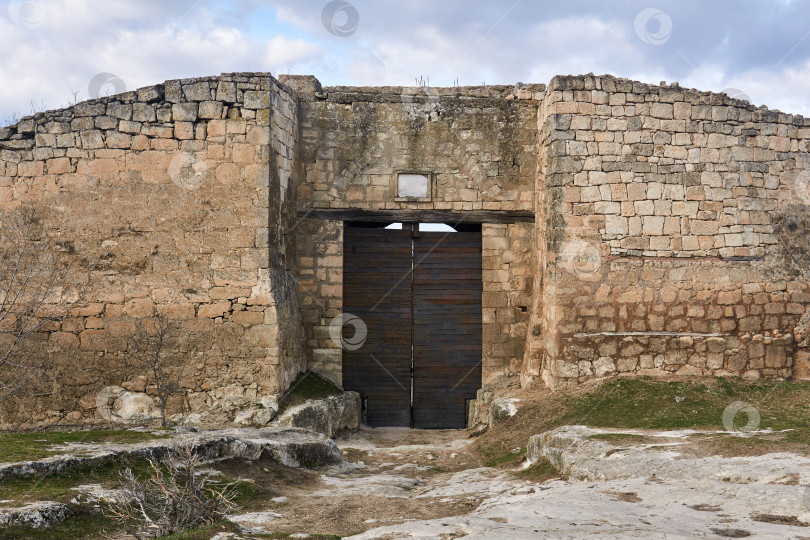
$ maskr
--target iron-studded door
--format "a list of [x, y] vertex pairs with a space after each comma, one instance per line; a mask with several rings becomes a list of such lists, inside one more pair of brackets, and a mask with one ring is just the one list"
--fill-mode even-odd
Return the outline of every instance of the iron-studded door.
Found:
[[453, 233], [417, 232], [353, 227], [347, 226], [344, 231], [344, 314], [355, 317], [364, 324], [365, 342], [360, 343], [354, 336], [357, 324], [344, 325], [343, 380], [345, 389], [358, 391], [366, 400], [368, 424], [372, 426], [412, 426], [418, 428], [464, 428], [466, 423], [466, 403], [481, 386], [481, 305], [482, 287], [481, 264], [481, 233]]

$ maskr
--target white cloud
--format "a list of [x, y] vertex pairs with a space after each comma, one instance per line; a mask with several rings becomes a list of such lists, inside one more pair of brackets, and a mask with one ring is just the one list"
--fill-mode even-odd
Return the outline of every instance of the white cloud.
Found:
[[751, 70], [725, 78], [721, 89], [731, 87], [740, 89], [751, 97], [755, 105], [766, 105], [771, 109], [776, 109], [793, 114], [801, 114], [810, 118], [810, 102], [808, 98], [810, 94], [810, 59], [801, 66], [785, 68], [777, 70]]
[[279, 35], [272, 38], [267, 44], [265, 50], [263, 60], [267, 69], [272, 72], [293, 72], [292, 66], [299, 62], [310, 58], [319, 52], [319, 47], [313, 43], [309, 43], [302, 39], [289, 40]]
[[177, 78], [210, 75], [234, 71], [267, 71], [279, 73], [318, 54], [318, 46], [303, 39], [289, 39], [281, 35], [272, 36], [265, 42], [249, 37], [243, 29], [215, 24], [209, 10], [202, 8], [188, 9], [192, 3], [178, 2], [173, 11], [163, 7], [165, 3], [147, 1], [142, 4], [117, 0], [103, 3], [91, 3], [86, 0], [56, 0], [47, 4], [47, 15], [40, 26], [30, 29], [19, 28], [8, 18], [0, 16], [0, 50], [11, 52], [0, 57], [0, 80], [9, 82], [0, 86], [0, 122], [15, 113], [29, 114], [32, 99], [39, 110], [43, 102], [49, 109], [65, 106], [77, 90], [81, 99], [88, 99], [88, 84], [97, 73], [106, 72], [116, 74], [131, 89]]
[[88, 82], [99, 72], [111, 72], [122, 78], [130, 89], [168, 79], [216, 74], [226, 71], [265, 71], [316, 75], [324, 84], [411, 85], [418, 76], [429, 77], [432, 85], [471, 84], [546, 83], [556, 74], [607, 73], [651, 83], [677, 80], [684, 86], [716, 91], [736, 86], [749, 94], [755, 102], [792, 112], [810, 114], [810, 43], [804, 22], [810, 15], [810, 4], [798, 2], [764, 3], [754, 0], [720, 0], [710, 3], [688, 0], [664, 8], [675, 26], [670, 40], [658, 47], [643, 42], [634, 32], [634, 21], [643, 4], [568, 0], [564, 3], [528, 2], [501, 4], [476, 0], [404, 0], [394, 3], [365, 0], [350, 0], [359, 15], [359, 27], [350, 37], [338, 37], [325, 30], [320, 16], [328, 0], [126, 0], [46, 0], [47, 14], [40, 26], [29, 31], [15, 26], [0, 8], [0, 79], [8, 82], [0, 87], [0, 119], [16, 109], [27, 113], [29, 100], [44, 101], [51, 107], [64, 105], [74, 88], [86, 99]]

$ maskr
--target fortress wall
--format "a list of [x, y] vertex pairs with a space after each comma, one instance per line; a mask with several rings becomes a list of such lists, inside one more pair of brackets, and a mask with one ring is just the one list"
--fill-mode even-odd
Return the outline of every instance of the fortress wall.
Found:
[[593, 377], [628, 374], [649, 375], [684, 374], [781, 378], [791, 376], [796, 357], [805, 353], [793, 341], [793, 331], [810, 302], [807, 259], [801, 260], [806, 241], [799, 216], [807, 216], [810, 120], [757, 108], [725, 96], [672, 87], [659, 87], [608, 77], [555, 77], [548, 89], [545, 120], [547, 169], [544, 178], [548, 209], [546, 241], [549, 254], [543, 273], [543, 350], [532, 349], [527, 360], [541, 356], [543, 377], [555, 388]]
[[483, 337], [483, 383], [487, 384], [503, 376], [520, 373], [529, 323], [529, 312], [533, 296], [533, 285], [534, 225], [529, 223], [513, 224], [484, 224], [483, 229], [483, 284], [482, 307]]
[[524, 355], [521, 370], [521, 384], [525, 385], [530, 383], [546, 369], [547, 357], [544, 352], [548, 348], [546, 341], [551, 345], [554, 341], [557, 329], [553, 321], [546, 318], [550, 310], [546, 310], [544, 306], [553, 305], [554, 299], [547, 294], [544, 281], [549, 255], [554, 255], [549, 250], [549, 231], [553, 231], [561, 218], [560, 214], [555, 214], [548, 204], [552, 201], [547, 195], [546, 179], [549, 170], [550, 160], [549, 144], [553, 133], [553, 124], [549, 122], [552, 100], [543, 99], [539, 102], [537, 118], [537, 140], [538, 156], [535, 183], [535, 215], [534, 238], [535, 251], [532, 266], [533, 295], [529, 315], [529, 323], [525, 338]]
[[[307, 366], [340, 383], [342, 351], [329, 335], [330, 322], [342, 312], [343, 223], [317, 213], [326, 209], [357, 210], [534, 211], [535, 224], [483, 224], [483, 381], [521, 372], [524, 384], [539, 376], [555, 389], [596, 377], [681, 374], [780, 378], [810, 376], [810, 217], [810, 120], [754, 107], [721, 95], [597, 76], [556, 77], [549, 86], [434, 88], [322, 88], [315, 77], [225, 73], [219, 77], [174, 81], [29, 117], [0, 132], [0, 211], [32, 203], [46, 210], [46, 222], [86, 294], [66, 320], [50, 326], [32, 343], [53, 360], [36, 402], [35, 422], [77, 422], [97, 418], [96, 399], [101, 388], [117, 384], [136, 392], [147, 391], [144, 377], [124, 368], [127, 342], [143, 320], [162, 314], [179, 326], [181, 399], [173, 400], [170, 412], [237, 406], [284, 391]], [[397, 173], [430, 174], [430, 196], [419, 200], [397, 197]]]
[[74, 269], [87, 284], [83, 301], [59, 327], [49, 328], [51, 396], [39, 400], [35, 422], [75, 422], [96, 417], [96, 395], [103, 386], [123, 384], [129, 390], [144, 391], [144, 378], [123, 368], [126, 344], [139, 322], [159, 313], [177, 324], [183, 359], [180, 380], [185, 395], [171, 404], [171, 413], [183, 407], [198, 412], [228, 401], [250, 400], [285, 389], [297, 372], [305, 369], [295, 283], [295, 246], [287, 233], [295, 217], [295, 191], [288, 189], [298, 177], [296, 96], [267, 74], [226, 74], [219, 77], [175, 81], [40, 114], [0, 131], [0, 208], [5, 211], [26, 203], [47, 209], [47, 224], [74, 262]]
[[[304, 176], [298, 187], [298, 209], [302, 218], [296, 228], [301, 274], [299, 289], [309, 348], [309, 361], [312, 368], [336, 381], [341, 381], [341, 348], [329, 337], [329, 323], [342, 312], [342, 223], [306, 218], [310, 210], [329, 208], [373, 210], [377, 209], [486, 210], [533, 210], [537, 155], [536, 122], [537, 100], [543, 95], [544, 85], [529, 86], [516, 93], [513, 87], [427, 88], [387, 87], [343, 87], [323, 88], [311, 77], [297, 87], [301, 101]], [[483, 229], [484, 321], [484, 381], [508, 373], [519, 373], [522, 360], [532, 283], [533, 236], [529, 225], [485, 225]], [[396, 182], [397, 172], [420, 172], [432, 174], [431, 196], [427, 200], [413, 201], [397, 197]]]

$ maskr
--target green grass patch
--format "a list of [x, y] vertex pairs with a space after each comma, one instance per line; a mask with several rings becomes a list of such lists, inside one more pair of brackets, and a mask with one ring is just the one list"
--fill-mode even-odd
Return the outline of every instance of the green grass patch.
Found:
[[150, 432], [143, 432], [127, 430], [85, 430], [65, 432], [52, 431], [44, 432], [9, 433], [0, 433], [0, 462], [11, 462], [41, 459], [59, 453], [49, 448], [54, 445], [68, 443], [118, 443], [123, 444], [140, 442], [168, 437], [169, 433], [165, 435], [156, 435]]
[[297, 377], [279, 401], [279, 414], [291, 407], [304, 403], [308, 400], [315, 399], [322, 399], [343, 393], [343, 390], [330, 381], [311, 371], [307, 371]]
[[237, 494], [233, 502], [240, 506], [240, 512], [247, 512], [260, 511], [284, 506], [289, 503], [273, 503], [270, 499], [289, 494], [289, 487], [315, 486], [319, 484], [320, 480], [317, 473], [303, 469], [289, 468], [268, 459], [263, 459], [253, 462], [233, 459], [212, 464], [212, 468], [221, 472], [221, 476], [214, 477], [218, 482], [233, 483]]
[[[702, 381], [659, 381], [647, 378], [608, 381], [598, 388], [580, 395], [560, 395], [561, 417], [550, 419], [556, 425], [577, 423], [594, 427], [667, 430], [678, 429], [723, 429], [723, 411], [733, 402], [742, 401], [753, 405], [761, 414], [760, 429], [771, 428], [775, 430], [798, 429], [806, 431], [810, 424], [810, 381], [763, 381], [751, 382], [739, 380], [717, 379]], [[745, 425], [744, 415], [739, 419]]]
[[[45, 529], [34, 529], [18, 527], [0, 530], [0, 540], [50, 540], [54, 539], [69, 540], [105, 539], [114, 537], [114, 533], [121, 529], [112, 519], [96, 513], [91, 513], [78, 507], [72, 507], [75, 516], [57, 526]], [[240, 529], [235, 523], [224, 521], [215, 525], [196, 528], [167, 536], [159, 537], [163, 540], [208, 540], [218, 533], [224, 532], [239, 533]], [[266, 538], [275, 538], [275, 535], [267, 535]], [[260, 538], [265, 537], [264, 535], [253, 535]]]
[[542, 457], [538, 461], [527, 468], [516, 471], [513, 474], [519, 478], [524, 480], [528, 480], [533, 482], [540, 483], [547, 481], [547, 480], [560, 477], [560, 473], [550, 462], [546, 457]]
[[3, 479], [0, 483], [0, 500], [12, 500], [11, 506], [21, 506], [28, 503], [46, 500], [67, 503], [79, 493], [71, 488], [88, 484], [98, 484], [106, 488], [113, 488], [117, 486], [120, 477], [119, 472], [129, 467], [137, 477], [148, 474], [149, 466], [147, 460], [133, 460], [124, 462], [116, 460], [100, 466], [82, 467], [60, 474], [42, 478], [38, 477], [21, 478], [15, 477]]
[[681, 429], [723, 429], [722, 415], [726, 407], [735, 401], [743, 401], [756, 407], [761, 415], [760, 428], [784, 429], [791, 428], [807, 428], [810, 424], [810, 383], [803, 381], [763, 381], [751, 382], [739, 380], [717, 379], [697, 382], [689, 381], [670, 382], [641, 378], [607, 381], [597, 390], [581, 396], [562, 398], [562, 404], [566, 411], [563, 420], [567, 423], [578, 423], [596, 427], [654, 429], [658, 430]]
[[[726, 436], [729, 441], [715, 444], [718, 453], [730, 452], [734, 455], [744, 455], [746, 450], [756, 452], [787, 450], [810, 453], [810, 381], [747, 381], [736, 379], [720, 379], [665, 381], [647, 378], [613, 380], [568, 392], [538, 392], [535, 397], [528, 395], [515, 416], [504, 420], [477, 440], [476, 445], [490, 466], [510, 466], [516, 462], [508, 456], [511, 449], [526, 444], [529, 437], [565, 425], [577, 424], [600, 428], [667, 430], [693, 429], [698, 430], [724, 430], [723, 413], [735, 400], [751, 404], [760, 413], [759, 429], [790, 430], [780, 434], [778, 439], [760, 434], [750, 437]], [[629, 443], [638, 442], [629, 434], [607, 434], [596, 437], [615, 442]], [[745, 425], [748, 417], [741, 412], [736, 419], [736, 425]]]
[[236, 533], [240, 533], [240, 528], [234, 523], [227, 521], [223, 521], [215, 525], [196, 528], [166, 536], [160, 538], [163, 540], [208, 540], [217, 534], [225, 532]]
[[508, 450], [501, 448], [489, 448], [483, 451], [485, 462], [488, 467], [495, 467], [508, 465], [515, 466], [521, 462], [525, 458], [526, 452], [526, 446], [521, 447], [516, 447]]
[[640, 435], [621, 433], [603, 433], [590, 436], [589, 439], [601, 440], [619, 445], [626, 444], [637, 444], [645, 441], [645, 437]]

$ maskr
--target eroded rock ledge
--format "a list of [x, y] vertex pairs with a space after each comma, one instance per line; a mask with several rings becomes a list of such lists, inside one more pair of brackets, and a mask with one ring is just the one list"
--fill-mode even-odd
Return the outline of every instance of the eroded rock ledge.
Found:
[[[235, 428], [201, 432], [196, 434], [187, 434], [182, 437], [194, 436], [197, 451], [204, 460], [242, 459], [253, 460], [269, 457], [288, 467], [318, 467], [340, 463], [341, 457], [335, 442], [325, 436], [304, 429], [292, 428]], [[11, 477], [45, 476], [64, 473], [80, 467], [97, 466], [122, 457], [139, 458], [158, 458], [168, 453], [176, 442], [177, 437], [131, 444], [96, 444], [72, 443], [63, 446], [65, 453], [34, 461], [0, 464], [0, 480]]]

